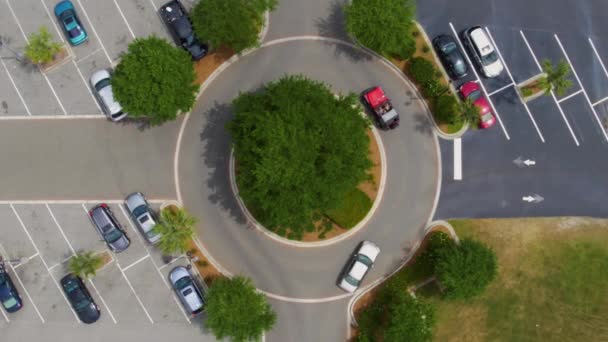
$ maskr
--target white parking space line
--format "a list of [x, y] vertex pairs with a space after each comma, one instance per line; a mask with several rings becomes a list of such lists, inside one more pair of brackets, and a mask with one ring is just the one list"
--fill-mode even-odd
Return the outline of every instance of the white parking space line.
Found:
[[129, 265], [124, 268], [121, 268], [121, 271], [125, 272], [130, 268], [134, 266], [147, 259], [147, 258], [151, 256], [148, 254], [135, 261]]
[[47, 270], [48, 273], [52, 279], [54, 284], [62, 295], [66, 303], [74, 315], [78, 323], [81, 323], [76, 313], [69, 302], [63, 291], [56, 280], [47, 264], [35, 243], [17, 211], [16, 210], [13, 204], [10, 204], [11, 209], [19, 222], [22, 228], [30, 240], [32, 244], [39, 256], [42, 263]]
[[98, 109], [100, 114], [102, 113], [102, 110], [89, 85], [78, 66], [76, 62], [72, 59], [72, 62], [77, 71], [85, 86], [93, 101]]
[[[31, 205], [42, 204], [40, 205], [49, 204], [84, 204], [96, 204], [100, 203], [115, 204], [121, 204], [125, 201], [121, 199], [108, 199], [100, 198], [98, 199], [93, 199], [71, 200], [31, 200], [4, 200], [0, 201], [0, 205]], [[150, 203], [154, 204], [158, 204], [166, 202], [172, 200], [168, 199], [149, 199], [145, 199]]]
[[608, 134], [601, 121], [592, 103], [591, 102], [589, 97], [583, 86], [581, 81], [570, 59], [557, 34], [554, 34], [554, 37], [563, 53], [567, 62], [568, 62], [573, 73], [583, 93], [585, 99], [592, 111], [596, 119], [596, 121], [606, 141], [608, 141]]
[[[56, 21], [54, 20], [55, 16], [50, 14], [51, 13], [46, 5], [43, 0], [40, 0], [41, 3], [51, 21], [53, 26], [57, 33], [57, 34], [60, 39], [62, 43], [64, 43], [66, 47], [66, 49], [71, 50], [71, 48], [69, 44], [65, 44], [66, 43], [63, 33], [59, 28], [57, 25]], [[70, 51], [70, 56], [74, 54]]]
[[122, 10], [118, 4], [116, 0], [113, 0], [114, 3], [118, 10], [120, 15], [125, 23], [132, 37], [133, 38], [135, 39], [136, 37], [127, 20]]
[[515, 85], [514, 83], [511, 83], [498, 89], [488, 94], [488, 96], [492, 96], [502, 91]]
[[454, 145], [453, 143], [454, 153], [454, 172], [453, 176], [454, 180], [462, 180], [462, 147], [461, 140], [462, 139], [458, 138], [454, 140]]
[[111, 318], [115, 325], [117, 322], [109, 307], [108, 306], [95, 285], [91, 279], [88, 279], [89, 283], [93, 288], [97, 295], [99, 297]]
[[75, 249], [73, 247], [62, 228], [58, 222], [54, 214], [48, 204], [47, 202], [45, 205], [52, 219], [59, 230], [62, 236], [69, 247], [72, 253], [72, 255], [76, 255]]
[[102, 51], [102, 49], [101, 47], [99, 48], [77, 60], [76, 59], [76, 63], [79, 63], [91, 57], [97, 53], [97, 52]]
[[608, 78], [608, 71], [605, 66], [591, 38], [588, 38], [588, 40], [596, 57], [599, 62], [601, 67], [602, 67], [603, 71], [607, 78]]
[[0, 311], [1, 311], [4, 318], [7, 323], [10, 323], [10, 321], [7, 315], [3, 309], [1, 310]]
[[558, 100], [558, 103], [561, 103], [573, 97], [582, 93], [583, 93], [583, 89], [579, 89], [579, 90], [569, 95]]
[[80, 7], [93, 33], [98, 41], [100, 45], [102, 50], [103, 50], [106, 57], [111, 64], [113, 63], [113, 62], [101, 40], [91, 21], [85, 8], [80, 0], [76, 0]]
[[0, 57], [0, 62], [2, 65], [9, 79], [15, 90], [23, 105], [29, 117], [32, 115], [23, 97], [9, 71], [6, 65], [2, 59]]
[[169, 266], [179, 260], [185, 257], [185, 254], [183, 254], [179, 256], [170, 261], [170, 262], [159, 267], [159, 270], [165, 269], [164, 268]]
[[452, 23], [450, 21], [449, 25], [452, 31], [458, 42], [461, 49], [464, 53], [464, 55], [468, 62], [471, 67], [471, 69], [475, 75], [481, 88], [484, 95], [492, 108], [493, 112], [497, 118], [500, 125], [504, 133], [507, 140], [510, 140], [510, 137], [502, 121], [502, 120], [493, 103], [475, 68], [467, 53], [465, 48], [459, 36]]
[[[553, 90], [551, 90], [550, 93], [562, 117], [565, 122], [572, 137], [575, 142], [576, 146], [580, 146], [578, 139], [574, 133], [572, 128], [568, 121], [562, 108], [557, 99]], [[523, 31], [519, 30], [520, 34], [524, 42], [532, 56], [532, 57], [540, 72], [544, 72], [537, 58], [528, 41], [523, 32]]]
[[50, 88], [58, 103], [64, 114], [65, 115], [67, 115], [67, 112], [60, 100], [55, 90], [46, 74], [42, 73], [43, 76]]
[[135, 228], [132, 222], [132, 216], [128, 214], [124, 208], [124, 202], [119, 205], [118, 206], [128, 223], [128, 225], [132, 230], [138, 238], [139, 240], [145, 248], [148, 253], [148, 257], [149, 256], [149, 252], [147, 248], [146, 243], [142, 237], [140, 232]]
[[604, 98], [599, 100], [594, 103], [593, 102], [593, 106], [595, 106], [604, 102], [607, 100], [608, 100], [608, 96]]
[[[498, 46], [494, 40], [492, 35], [487, 26], [485, 29], [496, 50], [499, 57], [504, 67], [507, 74], [511, 80], [513, 85], [515, 85], [515, 81], [502, 55]], [[543, 144], [545, 141], [544, 137], [541, 132], [526, 102], [522, 98], [518, 96], [535, 128]]]
[[118, 261], [119, 260], [116, 260], [116, 264], [122, 275], [135, 296], [140, 305], [144, 311], [146, 315], [152, 324], [154, 324], [154, 321], [148, 312], [143, 303], [126, 275], [123, 270]]
[[41, 314], [35, 303], [30, 295], [28, 290], [27, 289], [24, 285], [22, 281], [12, 265], [9, 262], [9, 266], [12, 270], [12, 272], [15, 277], [19, 283], [27, 297], [31, 303], [37, 314], [42, 322], [42, 323], [46, 323], [44, 318]]

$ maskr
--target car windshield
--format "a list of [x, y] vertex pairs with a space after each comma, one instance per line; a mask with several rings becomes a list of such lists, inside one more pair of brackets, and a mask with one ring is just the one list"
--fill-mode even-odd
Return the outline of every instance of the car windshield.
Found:
[[493, 116], [491, 112], [488, 112], [484, 114], [481, 117], [481, 121], [483, 122], [487, 122], [491, 120], [492, 120]]
[[68, 26], [73, 23], [75, 22], [73, 21], [75, 21], [73, 17], [67, 17], [64, 21], [65, 25]]
[[137, 207], [133, 210], [133, 215], [137, 217], [138, 217], [143, 214], [147, 212], [147, 207], [145, 205], [141, 205]]
[[175, 287], [178, 289], [181, 289], [191, 284], [191, 279], [188, 277], [186, 276], [181, 278], [175, 283]]
[[449, 43], [443, 46], [442, 51], [447, 54], [453, 51], [457, 48], [456, 44], [453, 42], [449, 42]]
[[9, 309], [13, 307], [17, 304], [17, 300], [13, 297], [11, 297], [6, 300], [3, 301], [2, 304], [5, 307], [3, 308]]
[[372, 260], [368, 258], [368, 257], [362, 254], [358, 254], [357, 256], [357, 260], [362, 263], [369, 267], [373, 264]]
[[360, 281], [349, 275], [346, 275], [345, 280], [350, 284], [354, 286], [358, 286]]
[[477, 100], [481, 97], [481, 92], [478, 90], [474, 90], [474, 91], [470, 93], [467, 97], [469, 99], [473, 102]]
[[152, 229], [145, 233], [145, 234], [148, 239], [152, 239], [156, 237], [159, 234], [154, 230], [156, 229]]
[[110, 243], [116, 242], [116, 241], [120, 239], [122, 235], [121, 231], [117, 229], [114, 229], [105, 234], [104, 238]]
[[493, 63], [497, 61], [498, 57], [495, 51], [492, 51], [492, 52], [486, 55], [481, 57], [482, 61], [482, 62], [484, 65], [488, 65]]
[[123, 112], [121, 111], [118, 112], [111, 115], [113, 119], [114, 118], [117, 118], [123, 115]]
[[81, 34], [80, 28], [79, 27], [75, 27], [69, 31], [69, 34], [70, 38], [74, 38], [80, 36]]
[[140, 217], [139, 222], [141, 224], [143, 224], [149, 221], [150, 219], [149, 215], [145, 215]]
[[73, 304], [76, 310], [80, 310], [84, 308], [89, 305], [89, 301], [82, 290], [77, 283], [73, 282], [68, 284], [66, 288], [66, 291], [70, 300]]
[[108, 78], [106, 78], [101, 80], [95, 85], [95, 89], [98, 91], [99, 91], [104, 88], [110, 85], [110, 79]]
[[189, 295], [193, 292], [192, 288], [188, 287], [190, 288], [188, 288], [182, 292], [182, 293], [184, 297]]

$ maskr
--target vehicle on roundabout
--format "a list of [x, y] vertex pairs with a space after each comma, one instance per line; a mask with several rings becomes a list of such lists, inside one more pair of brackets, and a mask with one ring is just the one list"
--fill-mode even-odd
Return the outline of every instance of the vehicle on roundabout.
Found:
[[393, 107], [390, 100], [380, 86], [376, 86], [364, 92], [363, 97], [364, 102], [374, 114], [376, 120], [381, 128], [387, 130], [396, 128], [399, 124], [399, 115]]
[[9, 313], [13, 313], [21, 309], [23, 305], [23, 303], [17, 289], [11, 279], [5, 267], [4, 262], [0, 256], [0, 301], [5, 311]]
[[100, 311], [81, 278], [72, 274], [68, 274], [61, 279], [61, 286], [66, 295], [67, 298], [79, 318], [83, 323], [88, 324], [96, 322], [100, 316]]
[[55, 6], [54, 11], [56, 16], [60, 22], [63, 30], [71, 45], [76, 46], [81, 44], [87, 41], [88, 37], [86, 30], [83, 27], [77, 15], [72, 2], [65, 0], [60, 2]]
[[478, 108], [480, 117], [479, 127], [483, 129], [491, 127], [495, 122], [496, 120], [488, 101], [481, 91], [481, 88], [478, 83], [471, 81], [463, 84], [459, 89], [460, 94], [465, 101], [471, 101], [472, 104]]
[[357, 290], [368, 271], [372, 268], [375, 261], [380, 252], [380, 248], [372, 242], [368, 241], [363, 241], [358, 247], [356, 251], [349, 260], [339, 281], [338, 286], [345, 291], [351, 293]]

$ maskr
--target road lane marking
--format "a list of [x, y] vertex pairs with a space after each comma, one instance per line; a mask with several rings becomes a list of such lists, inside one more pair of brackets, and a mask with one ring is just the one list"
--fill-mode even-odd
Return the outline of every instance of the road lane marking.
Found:
[[454, 180], [462, 180], [462, 149], [461, 138], [457, 138], [453, 140], [454, 142], [453, 146], [454, 152], [454, 174], [453, 176]]
[[77, 322], [81, 324], [81, 322], [76, 313], [69, 302], [65, 294], [49, 268], [41, 253], [31, 236], [20, 216], [16, 210], [13, 204], [10, 204], [11, 209], [18, 220], [22, 228], [30, 240], [34, 247], [37, 252], [40, 259], [47, 271], [47, 272], [53, 281], [58, 290], [61, 294], [74, 316]]
[[502, 91], [515, 85], [514, 83], [511, 83], [498, 89], [488, 94], [488, 96], [492, 96]]
[[136, 299], [152, 324], [154, 324], [154, 321], [148, 312], [139, 296], [138, 295], [135, 290], [119, 263], [116, 259], [116, 264], [117, 266], [134, 295], [135, 295]]
[[[1, 200], [0, 205], [31, 205], [58, 204], [82, 204], [84, 207], [84, 204], [97, 204], [101, 203], [114, 204], [121, 204], [125, 201], [121, 199], [108, 199], [100, 198], [98, 199], [92, 199], [70, 200], [44, 200], [46, 199], [38, 200]], [[147, 199], [148, 203], [159, 204], [170, 201], [172, 200], [167, 199], [162, 199]], [[87, 211], [88, 214], [88, 208]]]
[[72, 59], [72, 62], [78, 73], [84, 84], [94, 103], [99, 111], [99, 114], [102, 114], [102, 110], [88, 83], [83, 75], [76, 62]]
[[65, 233], [57, 220], [48, 203], [45, 204], [45, 205], [54, 222], [56, 226], [59, 230], [62, 236], [70, 249], [72, 253], [72, 255], [76, 255], [76, 252], [72, 245], [69, 241]]
[[[516, 84], [515, 80], [510, 72], [510, 70], [503, 57], [498, 46], [494, 40], [492, 35], [487, 26], [485, 29], [496, 50], [499, 57], [509, 77], [514, 85]], [[537, 132], [542, 142], [545, 143], [545, 139], [540, 130], [537, 123], [534, 118], [526, 102], [519, 96], [518, 96], [525, 109]]]
[[89, 23], [89, 25], [97, 40], [98, 40], [101, 47], [104, 52], [105, 56], [112, 65], [113, 62], [107, 51], [104, 46], [102, 41], [97, 33], [97, 32], [88, 15], [85, 8], [82, 3], [81, 0], [76, 0], [81, 8], [84, 15], [86, 19]]
[[554, 37], [563, 53], [576, 79], [578, 84], [582, 91], [585, 99], [592, 111], [596, 119], [596, 121], [606, 141], [608, 141], [608, 134], [601, 121], [587, 93], [584, 88], [582, 83], [570, 59], [557, 34], [554, 34]]
[[604, 73], [607, 78], [608, 78], [608, 71], [605, 66], [591, 38], [588, 38], [588, 40], [591, 46], [594, 53], [597, 58]]
[[[565, 122], [572, 137], [575, 142], [576, 146], [580, 146], [579, 142], [575, 135], [571, 126], [569, 123], [563, 110], [557, 99], [553, 90], [551, 90], [550, 93], [564, 121]], [[524, 31], [519, 30], [520, 34], [524, 42], [532, 56], [532, 57], [540, 72], [543, 72], [543, 69], [529, 43], [523, 32]]]
[[76, 63], [79, 63], [91, 57], [97, 53], [97, 52], [102, 51], [102, 48], [100, 47], [95, 50], [87, 55], [77, 60], [76, 59]]
[[503, 123], [501, 118], [492, 101], [488, 94], [488, 93], [477, 72], [474, 65], [468, 55], [467, 51], [464, 46], [459, 36], [452, 23], [449, 21], [449, 25], [456, 38], [458, 42], [460, 47], [464, 53], [463, 53], [469, 64], [478, 81], [482, 91], [488, 102], [492, 108], [494, 114], [497, 118], [500, 125], [504, 133], [507, 140], [510, 140], [510, 137]]
[[97, 295], [106, 309], [115, 325], [117, 322], [113, 314], [98, 290], [92, 280], [92, 279], [89, 278], [88, 280], [90, 284], [93, 288]]
[[129, 265], [124, 268], [121, 269], [121, 271], [125, 272], [130, 268], [134, 266], [143, 261], [149, 257], [151, 256], [148, 254], [135, 261]]
[[135, 40], [136, 36], [130, 26], [123, 12], [118, 4], [116, 0], [113, 0], [114, 3], [119, 12], [119, 13], [126, 25], [133, 39], [134, 38]]
[[604, 98], [599, 100], [594, 103], [593, 102], [593, 106], [595, 106], [604, 102], [607, 100], [608, 100], [608, 96]]
[[4, 318], [7, 323], [10, 323], [10, 321], [7, 315], [4, 310], [0, 310], [1, 311]]
[[[2, 58], [0, 58], [0, 62], [2, 65], [10, 81], [13, 86], [25, 109], [29, 117], [32, 115], [22, 95], [17, 86], [8, 69]], [[22, 115], [17, 117], [22, 118]]]
[[41, 314], [37, 306], [33, 300], [27, 289], [24, 285], [22, 281], [16, 271], [14, 267], [9, 263], [9, 266], [12, 270], [13, 275], [14, 275], [22, 288], [27, 297], [30, 301], [36, 312], [43, 324], [44, 322], [45, 324], [45, 320], [44, 318]]
[[579, 90], [569, 95], [558, 100], [558, 103], [561, 103], [581, 93], [583, 93], [583, 89], [579, 89]]

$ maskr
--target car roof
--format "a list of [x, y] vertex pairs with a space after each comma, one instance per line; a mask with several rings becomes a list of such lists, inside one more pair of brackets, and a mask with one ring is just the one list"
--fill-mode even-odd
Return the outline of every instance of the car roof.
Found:
[[115, 225], [108, 213], [105, 211], [107, 210], [100, 205], [93, 208], [92, 213], [92, 218], [94, 222], [98, 225], [100, 229], [109, 224], [110, 224], [114, 227], [116, 226]]
[[369, 267], [362, 263], [358, 261], [356, 261], [353, 265], [349, 273], [351, 276], [358, 280], [361, 280], [369, 268]]
[[487, 55], [495, 51], [487, 36], [485, 32], [480, 27], [476, 27], [470, 31], [470, 35], [479, 52], [483, 56]]
[[372, 242], [368, 241], [363, 241], [358, 251], [358, 254], [362, 254], [368, 257], [372, 262], [376, 260], [377, 255], [381, 252], [378, 246]]
[[132, 211], [141, 205], [147, 205], [143, 195], [139, 192], [135, 192], [130, 194], [126, 197], [125, 202], [129, 210]]

